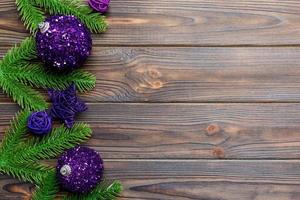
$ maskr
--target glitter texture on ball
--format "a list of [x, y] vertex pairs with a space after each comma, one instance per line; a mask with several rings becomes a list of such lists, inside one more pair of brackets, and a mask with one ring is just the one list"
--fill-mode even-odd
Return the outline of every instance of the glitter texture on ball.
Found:
[[44, 22], [39, 25], [39, 30], [36, 35], [36, 43], [38, 55], [43, 62], [47, 68], [51, 69], [62, 70], [71, 70], [80, 66], [81, 66], [91, 53], [92, 46], [92, 42], [91, 35], [88, 29], [74, 16], [55, 15], [47, 18]]
[[58, 180], [63, 188], [68, 191], [76, 193], [86, 193], [90, 191], [101, 181], [103, 174], [104, 167], [103, 162], [100, 155], [94, 150], [86, 147], [78, 146], [68, 150], [62, 154], [58, 161], [57, 168], [56, 166]]

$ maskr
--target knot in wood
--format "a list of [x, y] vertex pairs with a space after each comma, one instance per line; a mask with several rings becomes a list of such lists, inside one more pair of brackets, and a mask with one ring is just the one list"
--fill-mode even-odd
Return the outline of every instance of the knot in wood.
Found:
[[220, 127], [216, 124], [210, 124], [206, 129], [207, 136], [208, 134], [210, 136], [215, 134], [219, 132], [220, 131]]

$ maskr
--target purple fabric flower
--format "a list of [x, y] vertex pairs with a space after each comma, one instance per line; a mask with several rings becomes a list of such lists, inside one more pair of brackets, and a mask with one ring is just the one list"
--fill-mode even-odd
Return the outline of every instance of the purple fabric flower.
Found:
[[89, 3], [90, 7], [97, 11], [101, 13], [105, 13], [108, 9], [110, 1], [111, 0], [89, 0]]
[[104, 167], [102, 157], [94, 150], [86, 147], [79, 146], [70, 149], [65, 152], [59, 157], [56, 169], [57, 171], [57, 176], [60, 183], [63, 188], [71, 192], [81, 193], [85, 193], [91, 190], [101, 181], [103, 174]]
[[74, 118], [76, 114], [76, 113], [86, 111], [87, 107], [84, 102], [80, 101], [77, 97], [76, 92], [76, 88], [75, 84], [70, 85], [67, 89], [62, 91], [58, 90], [50, 89], [48, 91], [49, 96], [52, 101], [52, 106], [50, 110], [50, 114], [53, 118], [57, 118], [64, 122], [67, 127], [70, 128], [73, 126], [74, 122]]
[[51, 118], [46, 111], [41, 111], [37, 112], [33, 112], [29, 117], [28, 120], [28, 124], [27, 126], [28, 128], [33, 134], [40, 135], [48, 134], [52, 129], [52, 120]]

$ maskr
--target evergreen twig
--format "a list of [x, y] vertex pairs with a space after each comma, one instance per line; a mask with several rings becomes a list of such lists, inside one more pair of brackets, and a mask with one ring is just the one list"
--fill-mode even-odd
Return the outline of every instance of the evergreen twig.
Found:
[[0, 145], [0, 155], [3, 155], [3, 151], [9, 152], [10, 151], [18, 144], [19, 144], [25, 132], [26, 134], [27, 130], [27, 126], [26, 128], [27, 122], [27, 120], [30, 114], [30, 112], [26, 110], [23, 111], [18, 113], [17, 113], [13, 120], [12, 119], [11, 124], [9, 130], [8, 128], [5, 135]]
[[3, 71], [3, 73], [8, 70], [11, 66], [22, 66], [26, 61], [31, 60], [36, 58], [36, 50], [35, 41], [33, 37], [28, 37], [18, 46], [16, 46], [10, 49], [0, 62], [0, 71]]
[[22, 181], [27, 181], [35, 184], [39, 184], [43, 183], [45, 176], [50, 170], [51, 172], [52, 168], [38, 163], [27, 162], [25, 161], [21, 163], [17, 163], [12, 160], [9, 160], [9, 157], [6, 157], [6, 164], [2, 166], [1, 164], [0, 168], [0, 172], [10, 175]]
[[29, 29], [32, 33], [36, 32], [39, 23], [44, 21], [44, 13], [41, 9], [36, 7], [33, 5], [32, 4], [30, 0], [16, 0], [16, 4], [22, 20], [24, 23], [27, 29]]
[[35, 57], [35, 46], [32, 38], [28, 38], [23, 41], [19, 47], [15, 47], [10, 50], [4, 57], [0, 64], [0, 87], [10, 96], [12, 96], [13, 100], [17, 102], [22, 108], [37, 110], [41, 110], [47, 108], [47, 104], [41, 95], [36, 91], [24, 85], [5, 75], [5, 73], [9, 71], [10, 67], [18, 63], [20, 64], [26, 62], [27, 59], [31, 59]]
[[50, 171], [44, 179], [42, 183], [38, 185], [36, 185], [36, 188], [32, 196], [32, 200], [53, 200], [56, 196], [59, 190], [59, 186], [57, 183], [56, 177], [56, 173], [54, 169]]
[[48, 104], [40, 94], [36, 91], [27, 86], [20, 83], [8, 77], [4, 77], [0, 82], [0, 85], [5, 92], [10, 96], [12, 97], [14, 101], [18, 103], [22, 108], [33, 110], [43, 110], [47, 108]]
[[0, 63], [0, 87], [10, 96], [23, 108], [35, 110], [41, 110], [46, 108], [47, 104], [42, 96], [38, 92], [28, 86], [58, 89], [64, 89], [74, 82], [80, 92], [85, 92], [95, 87], [95, 83], [96, 81], [95, 76], [87, 72], [80, 70], [75, 70], [68, 74], [51, 72], [45, 69], [41, 63], [34, 63], [30, 64], [27, 62], [37, 58], [35, 44], [35, 40], [31, 37], [29, 37], [21, 43], [19, 47], [14, 47], [8, 52]]
[[71, 72], [67, 74], [65, 73], [58, 73], [47, 70], [43, 67], [41, 63], [34, 63], [32, 64], [28, 64], [22, 68], [18, 67], [11, 68], [9, 72], [6, 73], [6, 75], [15, 80], [27, 85], [46, 89], [50, 88], [57, 89], [63, 89], [67, 88], [70, 84], [74, 83], [77, 89], [81, 92], [85, 92], [90, 90], [95, 87], [96, 79], [94, 75], [88, 72], [78, 69]]
[[81, 3], [81, 2], [77, 0], [71, 1], [73, 0], [33, 0], [33, 1], [36, 5], [45, 8], [52, 16], [52, 14], [56, 14], [73, 15], [78, 17], [81, 21], [83, 23], [89, 28], [91, 32], [98, 33], [104, 32], [106, 30], [107, 26], [105, 19], [106, 18], [98, 13], [95, 13], [87, 6]]
[[37, 138], [35, 137], [31, 139], [23, 141], [22, 143], [18, 145], [18, 150], [16, 150], [15, 157], [20, 160], [24, 160], [32, 162], [40, 160], [49, 159], [54, 158], [62, 153], [66, 149], [71, 148], [88, 139], [91, 135], [91, 129], [87, 124], [79, 123], [74, 125], [71, 129], [69, 129], [63, 126], [59, 128], [54, 129], [51, 133], [42, 138]]
[[116, 181], [109, 185], [105, 183], [100, 183], [94, 190], [87, 194], [70, 194], [63, 199], [65, 200], [113, 200], [117, 198], [119, 194], [122, 190], [122, 186], [120, 182]]

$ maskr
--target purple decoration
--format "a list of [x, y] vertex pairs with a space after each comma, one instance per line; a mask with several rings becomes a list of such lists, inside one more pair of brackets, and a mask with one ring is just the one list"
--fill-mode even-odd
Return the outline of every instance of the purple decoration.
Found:
[[91, 8], [101, 13], [104, 13], [108, 10], [109, 6], [110, 0], [90, 0], [88, 1]]
[[64, 122], [67, 127], [70, 128], [73, 126], [74, 122], [74, 118], [76, 114], [76, 113], [86, 111], [87, 107], [84, 102], [80, 101], [77, 97], [76, 92], [76, 88], [75, 84], [70, 85], [67, 89], [62, 91], [58, 90], [50, 89], [49, 88], [48, 93], [52, 102], [52, 106], [50, 110], [50, 114], [53, 118], [57, 118]]
[[37, 112], [33, 112], [29, 117], [27, 126], [30, 132], [36, 135], [44, 135], [49, 133], [52, 129], [52, 120], [51, 118], [46, 111], [41, 111]]
[[64, 70], [71, 70], [78, 67], [82, 65], [89, 55], [90, 55], [92, 47], [92, 42], [91, 35], [88, 29], [74, 16], [69, 16], [55, 15], [47, 18], [44, 22], [39, 25], [40, 30], [36, 33], [36, 43], [38, 55], [40, 59], [44, 62], [45, 66], [51, 69]]
[[103, 174], [104, 167], [103, 162], [100, 155], [94, 150], [86, 147], [78, 146], [68, 150], [62, 154], [58, 160], [58, 163], [56, 168], [57, 172], [57, 176], [60, 183], [63, 188], [71, 192], [80, 193], [85, 193], [90, 191], [101, 181]]

